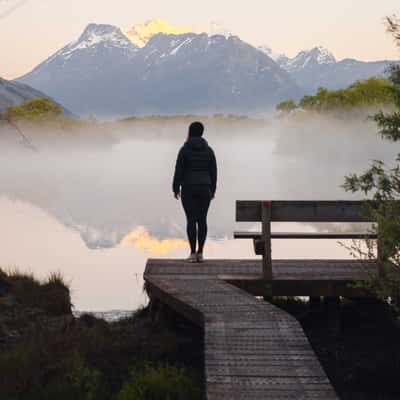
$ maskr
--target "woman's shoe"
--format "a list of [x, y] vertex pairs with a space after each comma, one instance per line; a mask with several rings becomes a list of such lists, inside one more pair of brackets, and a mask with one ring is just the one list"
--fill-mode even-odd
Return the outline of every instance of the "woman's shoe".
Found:
[[192, 253], [186, 260], [187, 262], [192, 263], [196, 263], [198, 260], [196, 253]]
[[202, 253], [198, 253], [197, 256], [197, 262], [202, 263], [204, 262], [204, 258]]

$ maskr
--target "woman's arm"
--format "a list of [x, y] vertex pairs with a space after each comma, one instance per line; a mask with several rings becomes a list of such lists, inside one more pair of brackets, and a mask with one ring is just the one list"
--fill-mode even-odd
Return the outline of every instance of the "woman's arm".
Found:
[[180, 190], [180, 189], [183, 183], [184, 173], [184, 153], [183, 148], [181, 148], [178, 154], [173, 181], [173, 192], [177, 198], [178, 194], [179, 196]]
[[217, 163], [214, 151], [210, 148], [211, 152], [211, 157], [209, 171], [211, 179], [211, 187], [213, 198], [215, 195], [217, 184], [217, 173], [218, 175], [217, 168]]

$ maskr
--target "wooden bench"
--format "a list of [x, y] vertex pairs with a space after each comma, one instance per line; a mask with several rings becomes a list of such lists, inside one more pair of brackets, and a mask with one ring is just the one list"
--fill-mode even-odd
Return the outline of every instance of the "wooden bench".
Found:
[[373, 222], [366, 219], [363, 214], [364, 203], [359, 201], [237, 201], [236, 206], [236, 222], [261, 222], [262, 232], [234, 232], [234, 239], [252, 239], [254, 242], [254, 247], [256, 255], [262, 255], [263, 274], [265, 282], [272, 282], [273, 278], [271, 244], [271, 239], [378, 239], [378, 235], [370, 232], [336, 232], [332, 233], [316, 232], [309, 233], [287, 232], [271, 232], [271, 222], [278, 222], [328, 223], [358, 223]]

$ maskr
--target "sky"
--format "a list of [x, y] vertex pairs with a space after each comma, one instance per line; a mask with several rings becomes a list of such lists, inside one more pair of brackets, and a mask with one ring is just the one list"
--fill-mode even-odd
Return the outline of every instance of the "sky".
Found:
[[349, 57], [365, 60], [399, 59], [400, 50], [396, 48], [391, 37], [385, 31], [384, 20], [385, 16], [396, 14], [400, 15], [400, 0], [248, 0], [244, 1], [220, 0], [111, 0], [0, 0], [0, 77], [11, 79], [28, 72], [57, 50], [78, 37], [88, 23], [107, 23], [115, 25], [126, 31], [136, 24], [141, 24], [147, 20], [155, 18], [162, 18], [177, 26], [207, 27], [212, 22], [217, 22], [242, 39], [254, 45], [269, 45], [275, 51], [293, 56], [301, 50], [320, 45], [329, 48], [338, 59]]

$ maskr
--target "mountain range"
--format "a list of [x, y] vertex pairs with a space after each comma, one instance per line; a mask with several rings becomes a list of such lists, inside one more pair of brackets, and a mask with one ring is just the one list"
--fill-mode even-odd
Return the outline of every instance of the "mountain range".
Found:
[[281, 67], [289, 73], [292, 77], [306, 92], [306, 94], [311, 94], [320, 87], [324, 87], [328, 89], [337, 89], [346, 87], [358, 80], [362, 80], [367, 79], [373, 76], [383, 76], [388, 66], [399, 61], [389, 60], [370, 62], [366, 62], [348, 58], [338, 61], [330, 51], [323, 47], [319, 46], [307, 51], [302, 51], [293, 58], [289, 58], [283, 54], [274, 53], [268, 46], [259, 48], [276, 61]]
[[268, 46], [256, 47], [223, 30], [215, 29], [210, 33], [188, 28], [177, 29], [160, 19], [133, 28], [124, 34], [117, 26], [89, 24], [78, 39], [64, 47], [17, 81], [31, 86], [47, 94], [77, 114], [107, 117], [121, 117], [133, 115], [201, 113], [256, 113], [268, 111], [279, 101], [289, 98], [297, 99], [303, 95], [313, 93], [320, 85], [332, 89], [348, 86], [355, 81], [383, 74], [391, 61], [366, 62], [349, 59], [338, 61], [327, 49], [320, 47], [301, 52], [294, 58], [274, 53]]

